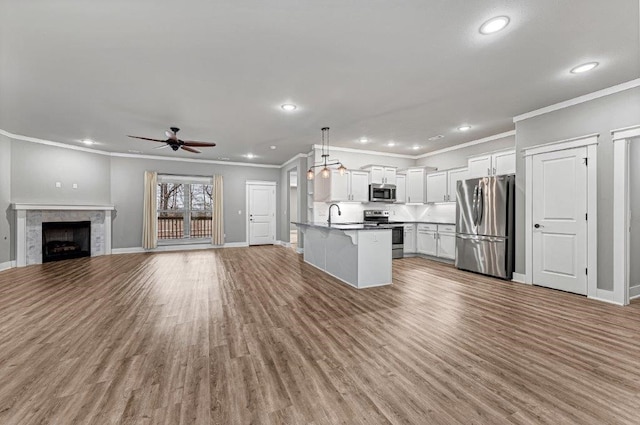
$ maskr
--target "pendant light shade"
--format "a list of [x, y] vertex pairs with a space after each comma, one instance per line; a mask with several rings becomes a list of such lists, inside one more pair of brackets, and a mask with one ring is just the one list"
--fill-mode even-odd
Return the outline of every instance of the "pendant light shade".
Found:
[[309, 169], [307, 172], [307, 179], [309, 180], [313, 180], [314, 178], [314, 173], [312, 169]]
[[324, 127], [321, 129], [322, 133], [322, 144], [321, 161], [311, 166], [307, 172], [307, 180], [314, 180], [314, 168], [321, 167], [320, 176], [325, 179], [330, 177], [331, 171], [329, 167], [335, 165], [339, 165], [338, 170], [341, 176], [345, 174], [348, 169], [338, 160], [332, 161], [334, 162], [329, 162], [329, 127]]
[[329, 168], [325, 166], [321, 171], [321, 177], [324, 178], [329, 178], [330, 174], [330, 172]]

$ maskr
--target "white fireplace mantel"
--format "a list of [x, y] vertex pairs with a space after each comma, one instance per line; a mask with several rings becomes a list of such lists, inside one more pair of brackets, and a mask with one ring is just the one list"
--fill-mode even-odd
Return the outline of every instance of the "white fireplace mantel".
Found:
[[[29, 247], [29, 239], [33, 239], [34, 235], [28, 231], [28, 215], [31, 219], [43, 215], [66, 212], [73, 217], [80, 215], [91, 214], [95, 219], [96, 212], [100, 212], [100, 217], [104, 216], [104, 223], [99, 224], [100, 233], [97, 238], [100, 248], [99, 252], [95, 252], [92, 246], [92, 256], [97, 255], [111, 255], [111, 224], [112, 212], [116, 208], [112, 205], [63, 205], [41, 204], [15, 203], [11, 206], [16, 212], [16, 266], [21, 267], [30, 264], [34, 264], [33, 258], [28, 258], [28, 252], [33, 253], [34, 250]], [[64, 216], [61, 221], [67, 221]], [[92, 235], [94, 231], [92, 220]]]

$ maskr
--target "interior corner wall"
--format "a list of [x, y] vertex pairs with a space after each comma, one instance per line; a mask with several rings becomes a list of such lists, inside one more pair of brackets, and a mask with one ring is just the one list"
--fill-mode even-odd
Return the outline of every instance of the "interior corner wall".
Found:
[[515, 136], [507, 136], [507, 137], [450, 151], [421, 158], [416, 161], [416, 165], [421, 166], [427, 166], [434, 167], [443, 170], [466, 167], [468, 163], [468, 158], [493, 152], [515, 148]]
[[15, 227], [14, 212], [11, 206], [11, 140], [4, 135], [0, 135], [0, 264], [9, 262], [15, 260]]
[[518, 122], [516, 126], [516, 148], [518, 153], [516, 163], [517, 174], [516, 183], [516, 273], [525, 273], [525, 162], [520, 152], [525, 148], [537, 145], [554, 142], [596, 133], [600, 135], [597, 150], [598, 175], [597, 179], [598, 225], [598, 289], [613, 290], [613, 284], [613, 145], [610, 131], [640, 124], [640, 88], [634, 88]]
[[[246, 227], [246, 181], [251, 180], [270, 181], [280, 183], [280, 169], [273, 168], [203, 163], [123, 157], [111, 157], [111, 202], [116, 208], [113, 228], [112, 248], [137, 248], [141, 247], [143, 199], [143, 179], [144, 171], [154, 171], [167, 174], [205, 176], [222, 175], [224, 179], [224, 226], [226, 243], [247, 242]], [[276, 217], [281, 217], [280, 189], [276, 189]], [[282, 220], [276, 219], [276, 235], [278, 235]]]
[[289, 172], [297, 168], [297, 182], [298, 198], [297, 205], [299, 221], [307, 221], [306, 210], [307, 212], [306, 197], [301, 195], [307, 192], [306, 167], [306, 157], [296, 159], [280, 169], [280, 217], [280, 224], [278, 236], [279, 241], [290, 242], [290, 229], [291, 213], [289, 205], [290, 189], [289, 176]]

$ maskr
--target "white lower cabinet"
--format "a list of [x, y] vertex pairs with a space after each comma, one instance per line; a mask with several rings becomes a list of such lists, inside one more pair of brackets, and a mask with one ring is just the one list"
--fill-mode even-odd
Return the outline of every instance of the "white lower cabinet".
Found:
[[[455, 225], [441, 225], [426, 223], [421, 223], [417, 225], [415, 244], [415, 252], [421, 254], [450, 260], [454, 260], [456, 255], [455, 250], [456, 244], [455, 229]], [[406, 224], [405, 229], [405, 247], [407, 246], [407, 229]], [[411, 252], [404, 248], [407, 253]]]
[[455, 260], [455, 255], [456, 239], [455, 234], [443, 233], [438, 233], [438, 250], [437, 257]]
[[404, 241], [403, 239], [404, 247], [404, 253], [410, 254], [416, 252], [416, 229], [415, 225], [411, 224], [406, 224], [408, 225], [404, 225]]
[[418, 224], [417, 230], [416, 241], [416, 252], [421, 254], [433, 256], [437, 256], [437, 225], [427, 224]]

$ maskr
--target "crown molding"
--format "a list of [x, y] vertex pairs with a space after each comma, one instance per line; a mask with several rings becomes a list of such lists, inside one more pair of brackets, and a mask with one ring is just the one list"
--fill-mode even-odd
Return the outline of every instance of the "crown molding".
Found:
[[419, 155], [414, 158], [419, 159], [437, 155], [461, 149], [472, 146], [489, 142], [509, 137], [511, 136], [515, 136], [516, 132], [514, 129], [510, 131], [483, 138], [460, 144], [438, 150]]
[[[358, 149], [354, 148], [338, 147], [330, 147], [330, 151], [334, 151], [352, 153], [367, 154], [381, 156], [393, 157], [411, 159], [416, 159], [416, 157], [412, 155], [385, 152], [369, 150]], [[322, 145], [314, 144], [312, 147], [316, 149], [322, 149]]]
[[297, 159], [302, 158], [307, 158], [307, 154], [299, 153], [279, 166], [280, 168], [284, 167]]
[[593, 100], [610, 95], [638, 87], [640, 87], [640, 78], [630, 81], [577, 97], [566, 101], [561, 102], [514, 117], [513, 120], [514, 123], [559, 110], [563, 109]]

